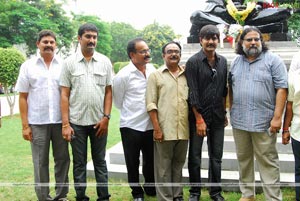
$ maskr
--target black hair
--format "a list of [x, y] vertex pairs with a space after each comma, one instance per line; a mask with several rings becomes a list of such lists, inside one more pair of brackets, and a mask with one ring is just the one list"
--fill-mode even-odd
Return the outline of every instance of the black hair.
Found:
[[129, 58], [130, 59], [131, 59], [130, 54], [132, 52], [136, 52], [136, 43], [141, 42], [141, 41], [145, 42], [145, 40], [141, 38], [136, 38], [134, 39], [133, 39], [128, 42], [127, 49], [127, 54]]
[[182, 48], [180, 44], [179, 43], [175, 41], [170, 41], [172, 42], [169, 42], [162, 47], [162, 53], [165, 54], [165, 48], [170, 44], [174, 44], [178, 46], [180, 50], [180, 52]]
[[258, 33], [261, 41], [262, 47], [262, 52], [264, 52], [268, 50], [268, 48], [264, 41], [263, 40], [261, 31], [256, 27], [254, 26], [250, 26], [246, 28], [245, 28], [241, 34], [238, 42], [237, 45], [235, 52], [238, 54], [242, 55], [246, 55], [243, 49], [243, 48], [242, 44], [245, 37], [245, 35], [246, 35], [250, 32], [254, 31]]
[[39, 32], [37, 36], [37, 42], [40, 42], [42, 38], [46, 36], [50, 36], [54, 38], [55, 42], [56, 40], [56, 36], [54, 32], [50, 30], [43, 30]]
[[82, 25], [81, 25], [78, 30], [78, 36], [80, 36], [80, 37], [87, 31], [92, 31], [97, 33], [97, 37], [99, 32], [98, 28], [93, 24], [91, 23], [86, 23]]
[[207, 25], [206, 25], [202, 27], [199, 33], [199, 37], [202, 38], [211, 37], [216, 35], [218, 38], [219, 40], [220, 34], [219, 29], [214, 25], [209, 25], [211, 24]]

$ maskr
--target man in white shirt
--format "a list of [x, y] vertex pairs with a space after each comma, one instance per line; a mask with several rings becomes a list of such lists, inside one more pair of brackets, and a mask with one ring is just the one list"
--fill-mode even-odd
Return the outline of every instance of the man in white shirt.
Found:
[[[295, 180], [295, 184], [298, 184], [300, 183], [300, 81], [299, 83], [300, 75], [300, 60], [299, 53], [296, 53], [291, 63], [289, 72], [288, 77], [288, 97], [286, 105], [285, 112], [284, 120], [282, 130], [282, 144], [287, 144], [291, 141], [292, 148], [294, 156], [295, 163], [294, 164], [295, 176], [294, 174]], [[296, 201], [300, 200], [300, 185], [295, 185], [295, 194]]]
[[299, 60], [300, 56], [300, 51], [294, 54], [292, 59], [291, 62], [290, 67], [288, 73], [290, 77], [290, 74], [292, 74], [297, 70], [300, 68], [300, 58]]
[[[154, 184], [153, 147], [153, 127], [146, 109], [145, 96], [147, 80], [150, 74], [156, 70], [152, 65], [148, 64], [151, 60], [150, 55], [151, 51], [145, 41], [141, 38], [137, 38], [129, 41], [127, 48], [127, 54], [130, 59], [130, 63], [119, 71], [113, 80], [113, 98], [115, 106], [120, 110], [120, 129], [125, 158], [128, 174], [128, 181], [131, 188], [134, 201], [144, 201], [144, 192], [151, 197], [156, 195]], [[139, 185], [139, 163], [140, 151], [142, 151], [143, 161], [143, 175], [145, 179], [145, 183], [143, 187]]]
[[[31, 142], [32, 157], [34, 166], [35, 192], [39, 201], [54, 200], [67, 200], [67, 194], [69, 190], [68, 183], [68, 174], [70, 161], [68, 149], [68, 143], [62, 138], [62, 130], [60, 106], [60, 93], [59, 80], [61, 69], [61, 61], [55, 56], [56, 42], [56, 36], [51, 30], [42, 30], [38, 35], [36, 44], [39, 50], [40, 55], [28, 60], [21, 65], [17, 83], [17, 90], [19, 93], [19, 104], [22, 123], [22, 133], [24, 139]], [[49, 182], [49, 155], [50, 141], [52, 142], [52, 146], [55, 166], [54, 164], [56, 187], [55, 185], [56, 195], [54, 199], [51, 198], [48, 184]]]

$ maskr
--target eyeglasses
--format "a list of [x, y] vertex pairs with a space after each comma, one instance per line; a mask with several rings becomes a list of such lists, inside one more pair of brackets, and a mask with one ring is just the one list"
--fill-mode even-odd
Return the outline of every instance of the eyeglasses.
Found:
[[136, 52], [140, 54], [145, 55], [148, 53], [150, 54], [151, 53], [151, 49], [144, 49], [146, 50], [136, 51]]
[[260, 38], [246, 38], [248, 39], [243, 39], [248, 42], [252, 42], [254, 40], [256, 42], [260, 41]]
[[168, 50], [167, 49], [166, 54], [172, 55], [170, 54], [176, 53], [174, 54], [178, 54], [182, 53], [178, 50]]

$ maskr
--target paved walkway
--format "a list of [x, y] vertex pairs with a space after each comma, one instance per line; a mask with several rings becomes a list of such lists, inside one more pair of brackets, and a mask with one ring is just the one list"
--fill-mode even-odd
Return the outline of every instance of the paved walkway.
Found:
[[[10, 114], [10, 108], [8, 103], [7, 98], [6, 96], [2, 96], [0, 97], [1, 107], [1, 116], [9, 116]], [[14, 114], [20, 113], [19, 112], [19, 107], [18, 100], [19, 102], [19, 97], [17, 94], [16, 96], [14, 108], [14, 112], [13, 110]]]

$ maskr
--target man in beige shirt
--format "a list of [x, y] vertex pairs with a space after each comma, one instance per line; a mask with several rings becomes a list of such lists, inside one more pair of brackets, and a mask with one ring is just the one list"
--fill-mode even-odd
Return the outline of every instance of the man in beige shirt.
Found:
[[183, 201], [183, 191], [180, 185], [182, 178], [182, 169], [185, 162], [187, 151], [189, 134], [188, 119], [188, 105], [187, 101], [188, 95], [188, 90], [187, 83], [183, 68], [178, 65], [181, 57], [181, 47], [179, 43], [175, 42], [170, 42], [162, 47], [163, 58], [166, 64], [149, 76], [147, 87], [146, 96], [147, 112], [148, 110], [154, 129], [154, 168], [156, 185], [157, 197], [159, 201]]

